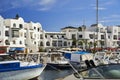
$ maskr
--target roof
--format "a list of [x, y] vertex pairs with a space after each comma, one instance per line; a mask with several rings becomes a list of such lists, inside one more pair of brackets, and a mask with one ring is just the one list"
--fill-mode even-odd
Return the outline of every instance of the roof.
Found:
[[70, 26], [66, 27], [60, 29], [62, 30], [65, 29], [69, 29], [67, 28], [72, 29], [78, 29], [78, 28]]

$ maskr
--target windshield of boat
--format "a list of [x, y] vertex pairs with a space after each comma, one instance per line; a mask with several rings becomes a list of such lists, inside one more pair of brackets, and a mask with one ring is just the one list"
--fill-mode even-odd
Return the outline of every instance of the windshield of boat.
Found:
[[[107, 79], [120, 79], [120, 64], [108, 64], [110, 65], [97, 66], [99, 67], [89, 69], [78, 73], [80, 73], [80, 76], [81, 74], [83, 78], [90, 79], [104, 79], [102, 78]], [[75, 77], [79, 78], [79, 75], [75, 73], [75, 75], [74, 73]]]
[[0, 55], [0, 61], [9, 61], [16, 60], [14, 58], [8, 55]]

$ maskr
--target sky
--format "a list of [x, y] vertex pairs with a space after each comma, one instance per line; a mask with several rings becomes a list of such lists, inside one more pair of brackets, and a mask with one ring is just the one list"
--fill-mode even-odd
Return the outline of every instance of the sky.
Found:
[[[23, 18], [25, 22], [29, 22], [30, 21], [34, 22], [38, 22], [42, 25], [42, 29], [49, 32], [59, 32], [61, 29], [62, 28], [69, 26], [79, 27], [80, 26], [84, 24], [85, 25], [89, 26], [96, 23], [96, 0], [0, 0], [0, 15], [4, 18], [13, 18], [17, 15], [15, 14], [19, 14], [19, 16]], [[99, 23], [101, 23], [104, 25], [109, 26], [116, 25], [120, 25], [120, 0], [98, 0], [99, 3], [98, 14], [99, 12], [98, 17]]]

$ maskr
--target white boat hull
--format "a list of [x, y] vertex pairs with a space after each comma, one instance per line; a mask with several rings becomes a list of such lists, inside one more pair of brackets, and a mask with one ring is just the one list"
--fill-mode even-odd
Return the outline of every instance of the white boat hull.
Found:
[[46, 66], [37, 68], [27, 69], [19, 70], [4, 72], [0, 72], [0, 80], [26, 80], [37, 77], [38, 76], [41, 74], [45, 67]]

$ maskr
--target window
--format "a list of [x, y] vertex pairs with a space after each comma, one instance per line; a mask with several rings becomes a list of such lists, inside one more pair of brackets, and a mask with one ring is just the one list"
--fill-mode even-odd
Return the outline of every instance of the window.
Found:
[[5, 44], [8, 45], [10, 45], [10, 42], [7, 40], [5, 40]]
[[10, 26], [6, 26], [6, 28], [10, 28]]
[[19, 24], [19, 28], [23, 28], [23, 25], [21, 24]]
[[5, 31], [5, 36], [9, 36], [9, 31]]
[[16, 28], [16, 24], [14, 22], [13, 27]]
[[45, 38], [47, 38], [47, 35], [45, 35]]
[[36, 42], [33, 43], [36, 44]]
[[43, 39], [43, 35], [41, 33], [40, 35], [40, 39]]
[[23, 32], [22, 33], [21, 31], [20, 36], [23, 37]]
[[53, 35], [49, 36], [52, 38], [53, 38]]
[[83, 36], [84, 35], [79, 35], [79, 38], [82, 38]]
[[76, 39], [76, 35], [74, 34], [72, 34], [72, 39]]
[[38, 33], [40, 31], [39, 27], [38, 29]]
[[63, 38], [64, 38], [63, 34], [62, 37]]
[[33, 28], [36, 30], [36, 27]]
[[40, 42], [40, 46], [43, 46], [43, 42]]
[[58, 46], [61, 47], [62, 47], [62, 41], [58, 41]]
[[24, 37], [26, 38], [26, 33], [24, 33]]
[[100, 41], [101, 46], [104, 46], [105, 44], [105, 42], [104, 41]]
[[101, 35], [101, 39], [105, 39], [105, 36], [103, 35]]
[[46, 45], [49, 46], [50, 46], [50, 42], [46, 42]]
[[53, 46], [57, 46], [57, 41], [53, 41], [52, 44]]
[[93, 39], [95, 37], [93, 35], [95, 34], [89, 34], [90, 39]]
[[67, 46], [67, 42], [65, 40], [64, 45], [65, 46]]
[[117, 40], [117, 35], [115, 35], [114, 34], [113, 39]]
[[19, 31], [17, 30], [12, 30], [12, 37], [19, 37]]
[[22, 41], [18, 42], [21, 44], [22, 44]]
[[13, 44], [16, 44], [16, 41], [14, 39]]

